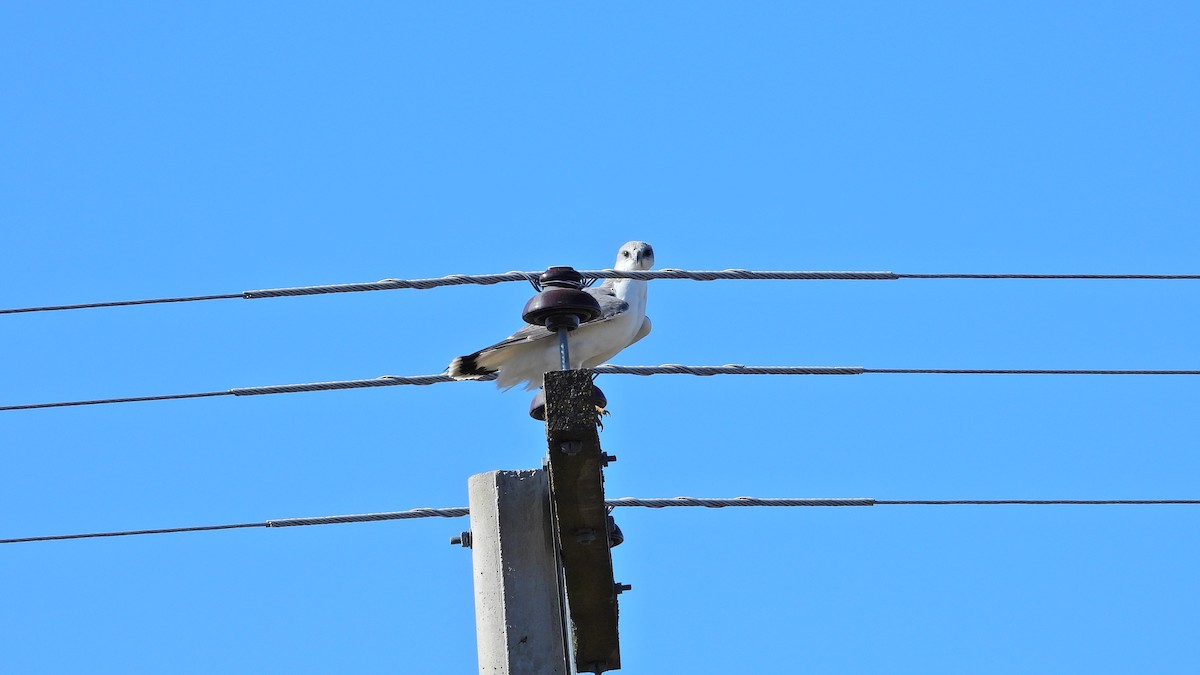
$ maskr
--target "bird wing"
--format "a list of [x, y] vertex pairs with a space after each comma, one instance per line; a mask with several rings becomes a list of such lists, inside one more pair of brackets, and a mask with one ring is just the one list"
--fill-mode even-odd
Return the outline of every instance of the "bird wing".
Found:
[[[497, 362], [496, 357], [504, 358], [508, 355], [497, 355], [497, 352], [508, 349], [519, 350], [525, 346], [557, 337], [542, 326], [528, 325], [502, 341], [471, 354], [455, 358], [446, 371], [453, 379], [477, 379], [497, 371], [503, 361]], [[612, 280], [608, 280], [599, 287], [584, 289], [596, 299], [601, 309], [601, 315], [592, 321], [585, 322], [583, 326], [591, 326], [608, 321], [629, 310], [629, 304], [614, 294]], [[650, 325], [645, 321], [643, 328], [647, 333]]]
[[[594, 325], [610, 320], [621, 314], [629, 309], [629, 304], [617, 297], [612, 288], [611, 280], [607, 280], [601, 286], [583, 289], [595, 298], [600, 306], [601, 313], [598, 318], [586, 322], [582, 325]], [[528, 343], [557, 337], [543, 326], [529, 324], [502, 341], [482, 349], [478, 353], [488, 352], [521, 343]]]
[[639, 330], [630, 344], [631, 345], [639, 341], [645, 337], [651, 332], [652, 326], [651, 321], [649, 316], [645, 316]]

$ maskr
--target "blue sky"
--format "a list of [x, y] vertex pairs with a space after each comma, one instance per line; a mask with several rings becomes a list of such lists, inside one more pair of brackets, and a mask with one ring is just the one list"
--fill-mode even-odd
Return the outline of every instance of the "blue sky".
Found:
[[[1200, 13], [1193, 3], [652, 3], [401, 6], [391, 3], [9, 3], [0, 7], [0, 307], [16, 307], [572, 265], [604, 268], [627, 239], [653, 242], [659, 267], [984, 272], [1199, 273]], [[613, 552], [617, 578], [635, 588], [621, 598], [622, 672], [1120, 673], [1182, 671], [1200, 660], [1194, 507], [881, 507], [852, 509], [618, 510], [627, 543]], [[879, 499], [1198, 498], [1197, 382], [1192, 379], [866, 375], [798, 378], [603, 377], [612, 412], [601, 443], [620, 459], [607, 474], [609, 496], [873, 497]], [[420, 521], [10, 545], [0, 550], [5, 673], [186, 673], [471, 672], [476, 666], [470, 554], [446, 543], [466, 520]], [[0, 537], [179, 526], [466, 504], [466, 478], [477, 472], [540, 466], [544, 431], [526, 416], [527, 394], [464, 384], [2, 413]], [[651, 283], [652, 334], [615, 363], [850, 365], [883, 368], [1197, 368], [1197, 282], [908, 281]], [[517, 328], [528, 285], [502, 285], [2, 316], [0, 404], [206, 391], [244, 386], [429, 373]]]

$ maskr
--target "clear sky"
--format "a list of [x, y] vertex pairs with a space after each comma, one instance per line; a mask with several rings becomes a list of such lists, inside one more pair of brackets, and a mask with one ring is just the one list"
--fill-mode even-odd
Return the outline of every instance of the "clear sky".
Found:
[[[57, 304], [574, 265], [606, 268], [627, 239], [651, 241], [660, 267], [925, 272], [1200, 273], [1200, 9], [1188, 2], [792, 3], [459, 3], [5, 2], [0, 9], [0, 307]], [[620, 601], [625, 673], [1112, 673], [1189, 671], [1200, 659], [1198, 507], [875, 507], [867, 509], [618, 510], [627, 542], [613, 553], [617, 579], [634, 586]], [[608, 496], [873, 497], [879, 499], [1200, 498], [1199, 378], [861, 375], [854, 377], [602, 377], [612, 412], [601, 441], [620, 460], [608, 471]], [[168, 535], [0, 546], [0, 671], [7, 673], [468, 673], [476, 667], [470, 553], [447, 544], [466, 519]], [[466, 504], [466, 478], [481, 471], [540, 467], [544, 430], [526, 416], [528, 394], [462, 384], [0, 413], [0, 537], [241, 522]], [[853, 365], [880, 368], [1197, 368], [1198, 281], [651, 282], [653, 333], [614, 363]], [[518, 328], [529, 285], [506, 285], [0, 316], [0, 404], [206, 391], [246, 386], [431, 373]]]

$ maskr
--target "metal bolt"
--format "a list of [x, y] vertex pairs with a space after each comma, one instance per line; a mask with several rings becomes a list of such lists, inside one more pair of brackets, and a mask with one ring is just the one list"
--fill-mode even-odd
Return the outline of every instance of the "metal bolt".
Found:
[[[559, 344], [560, 360], [560, 366], [561, 370], [571, 370], [571, 364], [569, 350], [569, 332], [574, 328], [560, 324], [557, 330]], [[554, 326], [555, 322], [547, 322], [547, 328]], [[574, 322], [574, 327], [580, 325], [577, 318]]]
[[619, 595], [625, 591], [632, 590], [632, 585], [628, 584], [621, 583], [617, 583], [614, 585], [616, 593]]
[[601, 462], [604, 466], [608, 466], [610, 463], [614, 463], [617, 461], [617, 457], [615, 455], [611, 455], [607, 453], [601, 453]]
[[471, 531], [464, 531], [458, 536], [452, 537], [450, 540], [451, 545], [459, 545], [465, 548], [472, 548], [472, 535]]

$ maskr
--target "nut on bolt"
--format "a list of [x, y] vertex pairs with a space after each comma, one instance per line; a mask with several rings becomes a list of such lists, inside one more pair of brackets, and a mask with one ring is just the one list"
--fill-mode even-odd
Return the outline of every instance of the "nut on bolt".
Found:
[[450, 540], [451, 545], [459, 545], [465, 548], [472, 548], [472, 535], [471, 531], [462, 531], [459, 536], [452, 537]]

